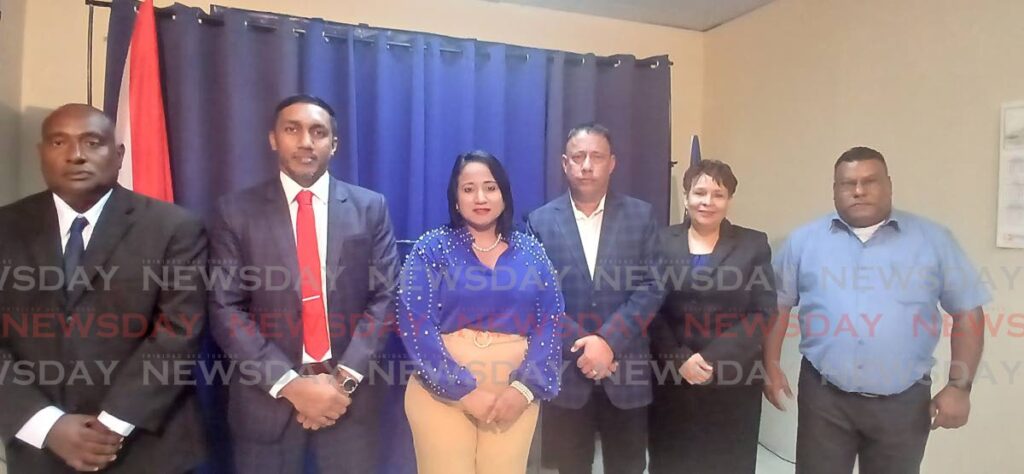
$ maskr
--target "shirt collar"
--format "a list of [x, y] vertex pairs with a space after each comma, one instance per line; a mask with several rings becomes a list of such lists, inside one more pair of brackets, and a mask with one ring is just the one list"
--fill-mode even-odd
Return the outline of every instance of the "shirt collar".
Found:
[[329, 173], [325, 172], [313, 185], [308, 188], [304, 188], [283, 172], [280, 172], [280, 179], [286, 199], [289, 204], [293, 202], [300, 191], [307, 189], [313, 194], [314, 198], [318, 199], [322, 202], [327, 202], [330, 185]]
[[[834, 211], [829, 215], [830, 226], [830, 230], [846, 230], [852, 232], [854, 227], [843, 221], [838, 212]], [[888, 217], [878, 227], [892, 226], [896, 231], [900, 231], [900, 213], [893, 209]]]
[[598, 206], [594, 212], [590, 216], [586, 216], [583, 212], [579, 210], [577, 206], [570, 193], [569, 197], [573, 213], [576, 220], [583, 220], [595, 217], [604, 212], [605, 202], [607, 195], [603, 196], [599, 202]]
[[67, 235], [74, 220], [81, 215], [87, 219], [88, 225], [93, 226], [97, 223], [104, 208], [112, 193], [113, 189], [110, 189], [89, 209], [85, 212], [80, 214], [55, 193], [51, 193], [53, 197], [58, 219], [59, 230], [62, 236]]

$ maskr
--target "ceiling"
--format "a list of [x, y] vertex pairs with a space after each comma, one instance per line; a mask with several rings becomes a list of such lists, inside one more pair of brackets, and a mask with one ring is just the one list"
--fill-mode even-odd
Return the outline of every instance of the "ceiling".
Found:
[[503, 3], [523, 5], [633, 21], [698, 31], [706, 31], [738, 17], [772, 1], [773, 0], [483, 0], [495, 3]]

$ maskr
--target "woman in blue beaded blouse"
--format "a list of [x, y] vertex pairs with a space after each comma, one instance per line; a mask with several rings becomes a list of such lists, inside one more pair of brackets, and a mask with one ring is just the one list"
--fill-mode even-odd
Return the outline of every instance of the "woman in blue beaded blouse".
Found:
[[552, 399], [559, 391], [560, 336], [556, 333], [564, 305], [553, 268], [540, 244], [529, 234], [513, 230], [513, 205], [509, 180], [501, 163], [487, 152], [475, 151], [457, 157], [448, 186], [449, 223], [424, 234], [414, 246], [402, 270], [398, 321], [403, 341], [417, 369], [406, 390], [405, 408], [412, 430], [419, 474], [523, 473], [526, 468], [527, 458], [538, 415], [538, 401]]

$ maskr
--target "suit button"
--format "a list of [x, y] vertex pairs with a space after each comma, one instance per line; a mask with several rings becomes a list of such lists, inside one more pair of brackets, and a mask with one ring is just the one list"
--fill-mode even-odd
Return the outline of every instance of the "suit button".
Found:
[[592, 308], [596, 308], [597, 307], [597, 303], [596, 302], [592, 302], [591, 305]]

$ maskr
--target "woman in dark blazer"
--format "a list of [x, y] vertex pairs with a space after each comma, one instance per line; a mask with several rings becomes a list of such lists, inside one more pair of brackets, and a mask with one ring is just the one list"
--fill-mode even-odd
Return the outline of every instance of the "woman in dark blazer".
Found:
[[652, 354], [660, 366], [655, 382], [654, 401], [650, 411], [650, 473], [753, 473], [755, 469], [761, 405], [761, 389], [764, 371], [761, 367], [761, 340], [768, 317], [777, 307], [770, 248], [765, 233], [731, 224], [725, 217], [738, 183], [729, 166], [719, 161], [704, 160], [688, 168], [683, 178], [687, 216], [683, 223], [663, 229], [659, 239], [659, 255], [664, 263], [664, 277], [667, 293], [660, 312], [651, 324]]

